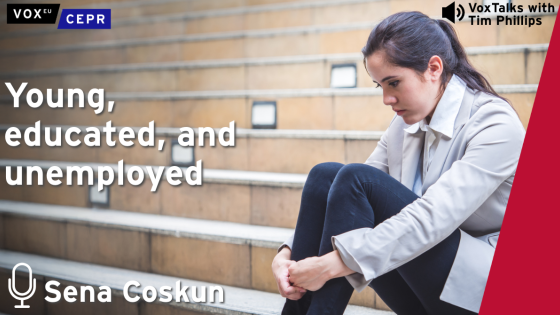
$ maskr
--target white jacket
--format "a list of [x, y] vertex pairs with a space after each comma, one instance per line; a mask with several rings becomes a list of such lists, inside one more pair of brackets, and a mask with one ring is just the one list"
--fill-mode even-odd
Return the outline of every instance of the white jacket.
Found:
[[[333, 247], [338, 249], [345, 264], [356, 273], [345, 277], [359, 293], [375, 278], [395, 269], [425, 252], [449, 236], [455, 229], [460, 228], [461, 238], [457, 255], [440, 297], [444, 301], [475, 312], [479, 311], [490, 268], [510, 193], [524, 138], [525, 131], [516, 113], [508, 103], [494, 96], [467, 88], [455, 121], [452, 137], [442, 136], [423, 183], [423, 196], [405, 207], [400, 212], [373, 228], [361, 228], [332, 237]], [[395, 116], [373, 152], [365, 163], [386, 172], [412, 190], [419, 156], [422, 148], [424, 132], [410, 133], [403, 131], [409, 127], [400, 116]], [[284, 243], [292, 248], [293, 236]]]

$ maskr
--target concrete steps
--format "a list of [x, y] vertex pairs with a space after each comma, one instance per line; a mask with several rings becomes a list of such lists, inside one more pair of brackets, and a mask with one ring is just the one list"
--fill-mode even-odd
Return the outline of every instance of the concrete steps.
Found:
[[[103, 0], [99, 1], [89, 0], [64, 0], [59, 2], [61, 3], [61, 8], [105, 8], [111, 9], [111, 14], [113, 21], [117, 21], [117, 26], [121, 20], [128, 19], [136, 20], [140, 18], [146, 19], [153, 16], [170, 15], [177, 15], [178, 12], [195, 12], [195, 16], [211, 13], [217, 13], [222, 12], [231, 14], [236, 11], [251, 11], [255, 9], [267, 10], [272, 5], [282, 6], [284, 4], [289, 4], [291, 0], [236, 0], [232, 1], [212, 0], [138, 0], [134, 1], [126, 0]], [[36, 25], [16, 25], [1, 23], [0, 30], [13, 33], [20, 32], [24, 34], [27, 32], [34, 32], [46, 30], [50, 31], [56, 29], [56, 25], [43, 25], [41, 28]], [[2, 6], [0, 6], [1, 22], [5, 22], [6, 10], [5, 3], [9, 3], [9, 1], [2, 1]], [[47, 2], [49, 1], [35, 1], [35, 3]], [[305, 3], [312, 3], [314, 0], [309, 0]]]
[[[4, 237], [3, 248], [7, 250], [112, 267], [184, 278], [277, 293], [276, 283], [269, 268], [279, 246], [294, 230], [271, 227], [263, 227], [225, 222], [200, 220], [108, 210], [99, 210], [73, 207], [55, 206], [18, 202], [0, 201], [0, 221]], [[351, 303], [365, 306], [383, 308], [383, 304], [377, 303], [374, 291], [368, 288], [359, 294], [355, 293]], [[80, 268], [81, 273], [88, 274], [85, 270]], [[103, 278], [113, 278], [109, 275]]]
[[[364, 162], [395, 113], [382, 103], [381, 90], [374, 90], [361, 65], [360, 51], [376, 21], [397, 11], [418, 10], [436, 17], [449, 0], [345, 0], [294, 1], [290, 0], [119, 0], [97, 4], [91, 0], [62, 1], [62, 7], [111, 7], [114, 29], [107, 31], [57, 31], [55, 25], [8, 25], [0, 19], [0, 75], [5, 82], [30, 81], [30, 88], [106, 88], [105, 100], [116, 101], [116, 111], [96, 116], [90, 108], [52, 110], [46, 106], [31, 110], [22, 99], [20, 109], [13, 109], [6, 88], [0, 91], [0, 130], [19, 124], [28, 126], [40, 120], [42, 125], [101, 126], [111, 119], [113, 125], [143, 127], [153, 120], [158, 124], [156, 140], [167, 140], [163, 152], [135, 146], [131, 148], [51, 148], [7, 147], [4, 141], [0, 145], [0, 177], [6, 178], [6, 166], [37, 165], [45, 169], [54, 165], [110, 165], [123, 158], [128, 165], [171, 165], [170, 140], [177, 137], [179, 126], [223, 128], [235, 119], [237, 129], [237, 148], [195, 147], [195, 160], [203, 159], [204, 185], [173, 187], [163, 179], [157, 192], [152, 193], [148, 176], [140, 187], [111, 185], [108, 205], [91, 204], [87, 185], [10, 186], [4, 181], [0, 181], [0, 276], [0, 282], [6, 283], [12, 268], [20, 260], [31, 264], [42, 289], [45, 280], [59, 279], [63, 285], [106, 284], [114, 288], [113, 304], [45, 303], [43, 291], [32, 298], [33, 310], [40, 314], [206, 314], [279, 314], [282, 303], [269, 267], [278, 247], [294, 229], [303, 185], [310, 167], [323, 161]], [[539, 14], [544, 25], [537, 27], [471, 26], [467, 19], [454, 25], [473, 65], [486, 75], [498, 92], [510, 100], [527, 126], [556, 14]], [[121, 288], [131, 278], [145, 285], [172, 285], [179, 277], [191, 285], [227, 285], [226, 305], [139, 303], [135, 305], [124, 301]], [[276, 101], [277, 130], [252, 130], [251, 111], [254, 101]], [[356, 63], [358, 88], [351, 89], [328, 89], [332, 64]], [[348, 307], [346, 314], [391, 314], [371, 309], [389, 309], [371, 288], [353, 296], [351, 303], [369, 308]], [[15, 315], [12, 299], [1, 299], [0, 311]], [[0, 295], [9, 296], [5, 286], [0, 288]], [[515, 4], [539, 3], [535, 0], [525, 0]], [[5, 5], [0, 5], [0, 15], [5, 15]], [[458, 0], [466, 9], [468, 1]]]
[[[41, 89], [45, 94], [47, 88], [80, 88], [84, 90], [95, 88], [104, 88], [107, 92], [178, 91], [197, 91], [279, 89], [296, 89], [329, 88], [331, 80], [331, 69], [333, 65], [352, 64], [357, 68], [357, 88], [375, 87], [362, 65], [363, 55], [359, 54], [341, 54], [218, 60], [131, 64], [84, 67], [80, 68], [72, 67], [54, 69], [1, 73], [0, 78], [17, 87], [23, 82], [28, 82], [30, 87]], [[474, 66], [487, 76], [491, 84], [538, 84], [549, 44], [534, 44], [532, 45], [511, 45], [467, 48], [467, 52]], [[5, 87], [0, 93], [10, 93]]]
[[369, 0], [324, 0], [320, 1], [291, 1], [287, 2], [209, 10], [192, 10], [188, 7], [193, 5], [187, 1], [167, 1], [156, 6], [161, 11], [166, 11], [173, 7], [173, 11], [166, 13], [154, 15], [155, 10], [147, 10], [147, 5], [137, 7], [138, 16], [118, 18], [119, 12], [112, 16], [111, 30], [87, 30], [64, 32], [57, 31], [55, 27], [42, 27], [18, 31], [6, 32], [0, 36], [0, 45], [9, 49], [19, 49], [55, 45], [66, 45], [79, 42], [88, 42], [118, 40], [137, 38], [152, 38], [164, 36], [176, 36], [188, 34], [195, 34], [290, 27], [379, 20], [390, 13], [390, 1], [386, 0], [373, 1]]
[[[316, 164], [327, 161], [345, 163], [363, 163], [373, 151], [383, 132], [377, 131], [344, 131], [322, 130], [282, 130], [236, 129], [236, 147], [221, 147], [216, 139], [216, 146], [193, 147], [195, 160], [203, 160], [205, 168], [212, 169], [237, 170], [286, 173], [307, 173]], [[64, 142], [62, 147], [49, 147], [45, 145], [38, 147], [29, 147], [25, 145], [10, 148], [5, 141], [0, 142], [0, 159], [29, 159], [76, 162], [117, 163], [116, 156], [130, 164], [151, 165], [172, 165], [172, 141], [181, 134], [178, 128], [155, 128], [156, 143], [161, 139], [167, 142], [162, 151], [146, 148], [138, 145], [126, 148], [120, 147], [108, 147], [103, 136], [102, 147], [92, 148], [86, 146], [70, 147]], [[0, 136], [11, 126], [0, 124]], [[19, 126], [22, 134], [26, 128], [31, 126]], [[68, 126], [62, 126], [63, 134]], [[85, 127], [81, 127], [83, 133], [86, 133]], [[44, 126], [54, 130], [54, 126]], [[103, 127], [96, 127], [102, 132]]]
[[[217, 220], [240, 223], [291, 228], [295, 227], [299, 210], [302, 189], [306, 179], [306, 174], [298, 174], [221, 170], [206, 169], [203, 162], [203, 181], [201, 186], [190, 186], [183, 179], [181, 186], [172, 186], [163, 177], [156, 192], [151, 192], [152, 185], [144, 166], [145, 180], [140, 186], [133, 186], [125, 180], [125, 184], [121, 186], [114, 183], [109, 189], [108, 204], [104, 207], [132, 212], [156, 214], [210, 220]], [[60, 186], [51, 186], [45, 179], [43, 187], [38, 185], [34, 174], [34, 185], [10, 186], [4, 180], [0, 182], [0, 199], [58, 205], [85, 207], [92, 207], [89, 198], [89, 187], [85, 178], [83, 186], [75, 184], [67, 186], [65, 178]], [[0, 160], [0, 176], [6, 179], [6, 166], [14, 166], [13, 179], [16, 175], [15, 166], [39, 166], [46, 172], [50, 166], [59, 166], [64, 173], [67, 166], [91, 166], [96, 173], [98, 166], [110, 166], [116, 170], [117, 164], [112, 164], [27, 160]], [[133, 166], [125, 161], [126, 169]]]
[[[153, 16], [176, 14], [179, 12], [194, 12], [198, 13], [223, 12], [227, 15], [232, 14], [232, 11], [238, 10], [244, 12], [265, 11], [274, 10], [276, 5], [281, 10], [285, 10], [286, 5], [289, 6], [296, 1], [284, 0], [236, 0], [232, 1], [212, 0], [139, 0], [135, 1], [125, 0], [118, 0], [114, 1], [108, 0], [95, 1], [89, 0], [64, 0], [60, 2], [63, 8], [111, 8], [112, 18], [117, 20], [126, 18], [133, 19], [141, 17], [145, 18]], [[441, 7], [449, 4], [444, 0], [391, 0], [387, 1], [390, 11], [388, 14], [407, 10], [412, 11], [416, 10], [424, 12], [429, 15], [441, 15]], [[18, 31], [22, 29], [34, 29], [33, 25], [14, 25], [0, 24], [0, 29], [8, 31]], [[6, 7], [2, 5], [10, 1], [1, 1], [0, 12], [2, 18], [0, 21], [4, 22], [6, 14]], [[328, 6], [329, 1], [319, 0], [304, 1], [304, 5], [311, 5], [315, 2], [322, 3], [319, 5]], [[539, 0], [518, 0], [515, 4], [538, 4]], [[467, 5], [468, 0], [458, 0], [457, 4]], [[341, 3], [353, 3], [352, 0], [342, 0]], [[39, 0], [34, 3], [49, 2]]]
[[[112, 30], [57, 31], [56, 26], [36, 27], [24, 25], [1, 25], [7, 30], [0, 37], [0, 46], [10, 49], [21, 49], [54, 45], [66, 45], [79, 42], [87, 42], [120, 40], [134, 38], [154, 38], [164, 36], [174, 36], [234, 31], [243, 31], [356, 22], [367, 22], [378, 21], [392, 13], [404, 10], [414, 10], [410, 8], [418, 5], [417, 9], [433, 17], [441, 16], [441, 7], [447, 4], [430, 1], [414, 1], [368, 0], [341, 0], [289, 1], [269, 4], [249, 3], [242, 7], [219, 8], [200, 10], [203, 6], [193, 5], [192, 1], [181, 1], [172, 0], [159, 3], [151, 1], [141, 1], [132, 8], [130, 1], [111, 5], [98, 4], [93, 6], [106, 8], [115, 7], [112, 12]], [[227, 1], [213, 1], [220, 6], [228, 6]], [[518, 1], [517, 4], [534, 1]], [[465, 6], [467, 1], [459, 1]], [[229, 5], [237, 5], [230, 1]], [[63, 8], [69, 6], [63, 4]]]
[[[48, 46], [28, 49], [3, 50], [0, 54], [0, 70], [7, 71], [100, 65], [195, 60], [268, 57], [277, 56], [309, 55], [360, 52], [375, 22], [354, 22], [349, 24], [319, 25], [260, 30], [233, 31], [218, 33], [171, 36], [164, 37], [79, 43], [71, 45]], [[483, 46], [548, 43], [556, 16], [556, 14], [541, 14], [543, 26], [519, 29], [502, 25], [476, 26], [464, 21], [457, 23], [455, 27], [464, 46]]]
[[[171, 165], [171, 140], [178, 136], [178, 126], [222, 128], [235, 119], [237, 128], [237, 149], [195, 147], [195, 160], [203, 159], [204, 185], [173, 187], [164, 180], [153, 194], [148, 176], [141, 187], [112, 185], [109, 189], [109, 205], [91, 204], [87, 185], [11, 186], [0, 180], [0, 270], [0, 283], [6, 283], [14, 264], [23, 261], [31, 264], [40, 284], [38, 292], [31, 301], [33, 311], [39, 314], [279, 314], [283, 302], [269, 268], [278, 246], [290, 235], [295, 227], [305, 175], [313, 165], [325, 161], [364, 162], [395, 113], [382, 103], [381, 90], [375, 90], [362, 67], [359, 51], [377, 20], [402, 10], [419, 10], [436, 17], [450, 1], [388, 0], [328, 0], [306, 1], [278, 0], [117, 0], [99, 4], [91, 0], [62, 0], [62, 8], [99, 7], [112, 8], [113, 30], [59, 32], [54, 25], [8, 25], [0, 22], [0, 75], [5, 82], [30, 82], [29, 88], [106, 88], [106, 100], [117, 101], [116, 112], [94, 115], [91, 108], [52, 110], [45, 105], [38, 109], [12, 107], [6, 88], [0, 91], [0, 131], [17, 124], [30, 125], [40, 120], [42, 125], [101, 126], [110, 120], [117, 126], [143, 127], [153, 120], [158, 124], [156, 140], [165, 139], [167, 147], [161, 152], [139, 147], [110, 149], [28, 147], [12, 148], [0, 143], [0, 177], [6, 178], [6, 166], [37, 165], [45, 169], [53, 165], [114, 166], [122, 158], [128, 165]], [[472, 63], [490, 79], [496, 90], [512, 102], [526, 128], [528, 122], [556, 14], [539, 14], [544, 25], [537, 27], [471, 26], [467, 19], [454, 25]], [[184, 303], [127, 303], [122, 294], [123, 283], [134, 278], [144, 285], [172, 285], [180, 277], [190, 286], [226, 285], [227, 299], [224, 305]], [[108, 285], [114, 289], [113, 304], [45, 303], [42, 287], [49, 279], [58, 279], [63, 285]], [[277, 130], [252, 130], [251, 109], [254, 101], [276, 101]], [[357, 64], [357, 89], [328, 89], [332, 64]], [[389, 309], [371, 288], [353, 296], [351, 303], [369, 308], [350, 306], [345, 314], [391, 314], [372, 309]], [[17, 315], [12, 298], [0, 300], [0, 311]], [[5, 0], [0, 7], [0, 15], [5, 16]], [[1, 296], [9, 296], [4, 285], [0, 290]], [[515, 4], [539, 3], [529, 0]]]
[[[158, 289], [162, 286], [174, 286], [179, 279], [183, 285], [188, 285], [192, 287], [186, 292], [191, 302], [191, 288], [196, 286], [198, 290], [204, 286], [208, 288], [219, 284], [124, 269], [77, 262], [4, 250], [0, 250], [0, 281], [5, 282], [11, 277], [11, 270], [15, 264], [24, 261], [32, 267], [38, 288], [35, 294], [26, 304], [32, 307], [27, 310], [18, 310], [12, 307], [20, 301], [12, 299], [4, 285], [0, 291], [6, 297], [0, 301], [0, 311], [7, 312], [11, 314], [29, 314], [29, 310], [36, 314], [120, 314], [131, 315], [156, 314], [179, 314], [183, 315], [206, 314], [230, 314], [241, 315], [264, 314], [280, 314], [285, 299], [279, 295], [260, 291], [222, 285], [225, 298], [224, 303], [192, 303], [180, 302], [164, 303], [157, 300], [153, 303], [148, 303], [142, 299], [136, 303], [127, 302], [124, 298], [122, 290], [127, 281], [134, 280], [142, 284], [142, 287], [131, 287], [129, 291], [131, 296], [141, 295], [144, 287], [151, 285]], [[49, 303], [44, 301], [45, 294], [44, 285], [51, 280], [59, 281], [62, 285], [58, 288], [60, 292], [67, 286], [74, 286], [78, 288], [82, 285], [90, 285], [95, 287], [106, 286], [111, 287], [112, 297], [112, 303], [68, 303], [64, 301], [57, 303]], [[389, 315], [395, 313], [350, 305], [344, 313], [348, 315]], [[17, 276], [17, 282], [27, 281], [27, 275], [21, 274]]]
[[[4, 96], [0, 97], [1, 114], [0, 124], [33, 124], [40, 119], [43, 125], [65, 125], [100, 126], [111, 120], [115, 126], [145, 126], [154, 119], [160, 126], [175, 127], [187, 126], [220, 128], [228, 125], [234, 119], [238, 128], [251, 128], [251, 109], [254, 101], [276, 101], [277, 129], [330, 130], [369, 130], [373, 131], [386, 130], [394, 114], [390, 107], [383, 104], [381, 89], [365, 88], [343, 89], [327, 89], [244, 90], [221, 91], [150, 92], [106, 93], [105, 100], [116, 101], [115, 110], [111, 113], [94, 114], [92, 108], [66, 108], [54, 111], [45, 104], [36, 110], [25, 105], [25, 96], [20, 102], [20, 108], [13, 108], [13, 98]], [[525, 127], [527, 126], [537, 87], [536, 83], [524, 85], [495, 85], [494, 89], [512, 103]]]

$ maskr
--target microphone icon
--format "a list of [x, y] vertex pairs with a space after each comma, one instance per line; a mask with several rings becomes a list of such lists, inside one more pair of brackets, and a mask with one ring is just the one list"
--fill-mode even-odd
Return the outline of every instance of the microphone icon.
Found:
[[[10, 294], [16, 299], [21, 301], [21, 305], [15, 305], [15, 308], [30, 308], [30, 305], [24, 305], [24, 300], [31, 298], [35, 292], [36, 286], [36, 279], [33, 279], [32, 283], [32, 269], [28, 264], [24, 263], [20, 263], [15, 265], [12, 271], [12, 278], [8, 279], [9, 289]], [[15, 273], [16, 269], [20, 266], [24, 266], [28, 269], [29, 275], [29, 289], [24, 293], [20, 293], [16, 290], [15, 281], [16, 278]], [[13, 285], [13, 291], [11, 290]]]

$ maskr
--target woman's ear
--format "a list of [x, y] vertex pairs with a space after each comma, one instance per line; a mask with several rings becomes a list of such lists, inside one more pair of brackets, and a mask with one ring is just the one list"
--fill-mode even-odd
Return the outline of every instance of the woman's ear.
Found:
[[439, 81], [440, 78], [443, 71], [443, 63], [440, 57], [436, 55], [435, 55], [430, 58], [430, 59], [428, 63], [428, 67], [426, 73], [427, 79], [428, 79], [434, 82]]

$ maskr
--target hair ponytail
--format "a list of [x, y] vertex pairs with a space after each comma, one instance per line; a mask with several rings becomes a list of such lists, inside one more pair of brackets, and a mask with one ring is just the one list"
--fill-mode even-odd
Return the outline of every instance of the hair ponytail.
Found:
[[388, 61], [395, 65], [412, 69], [423, 74], [427, 69], [429, 59], [435, 55], [440, 56], [444, 67], [441, 78], [441, 89], [444, 90], [449, 78], [454, 74], [461, 78], [469, 88], [493, 95], [509, 103], [506, 99], [498, 95], [485, 77], [474, 68], [469, 62], [465, 51], [459, 40], [453, 26], [444, 20], [434, 20], [422, 13], [416, 11], [412, 12], [402, 12], [391, 15], [382, 21], [373, 29], [368, 38], [366, 45], [362, 50], [365, 59], [376, 51], [383, 50]]
[[473, 67], [468, 60], [466, 52], [461, 44], [453, 27], [447, 22], [443, 20], [436, 20], [441, 28], [447, 36], [454, 52], [457, 58], [456, 62], [452, 70], [453, 74], [457, 75], [466, 83], [468, 87], [474, 90], [479, 90], [496, 96], [506, 101], [508, 101], [496, 93], [486, 78]]

